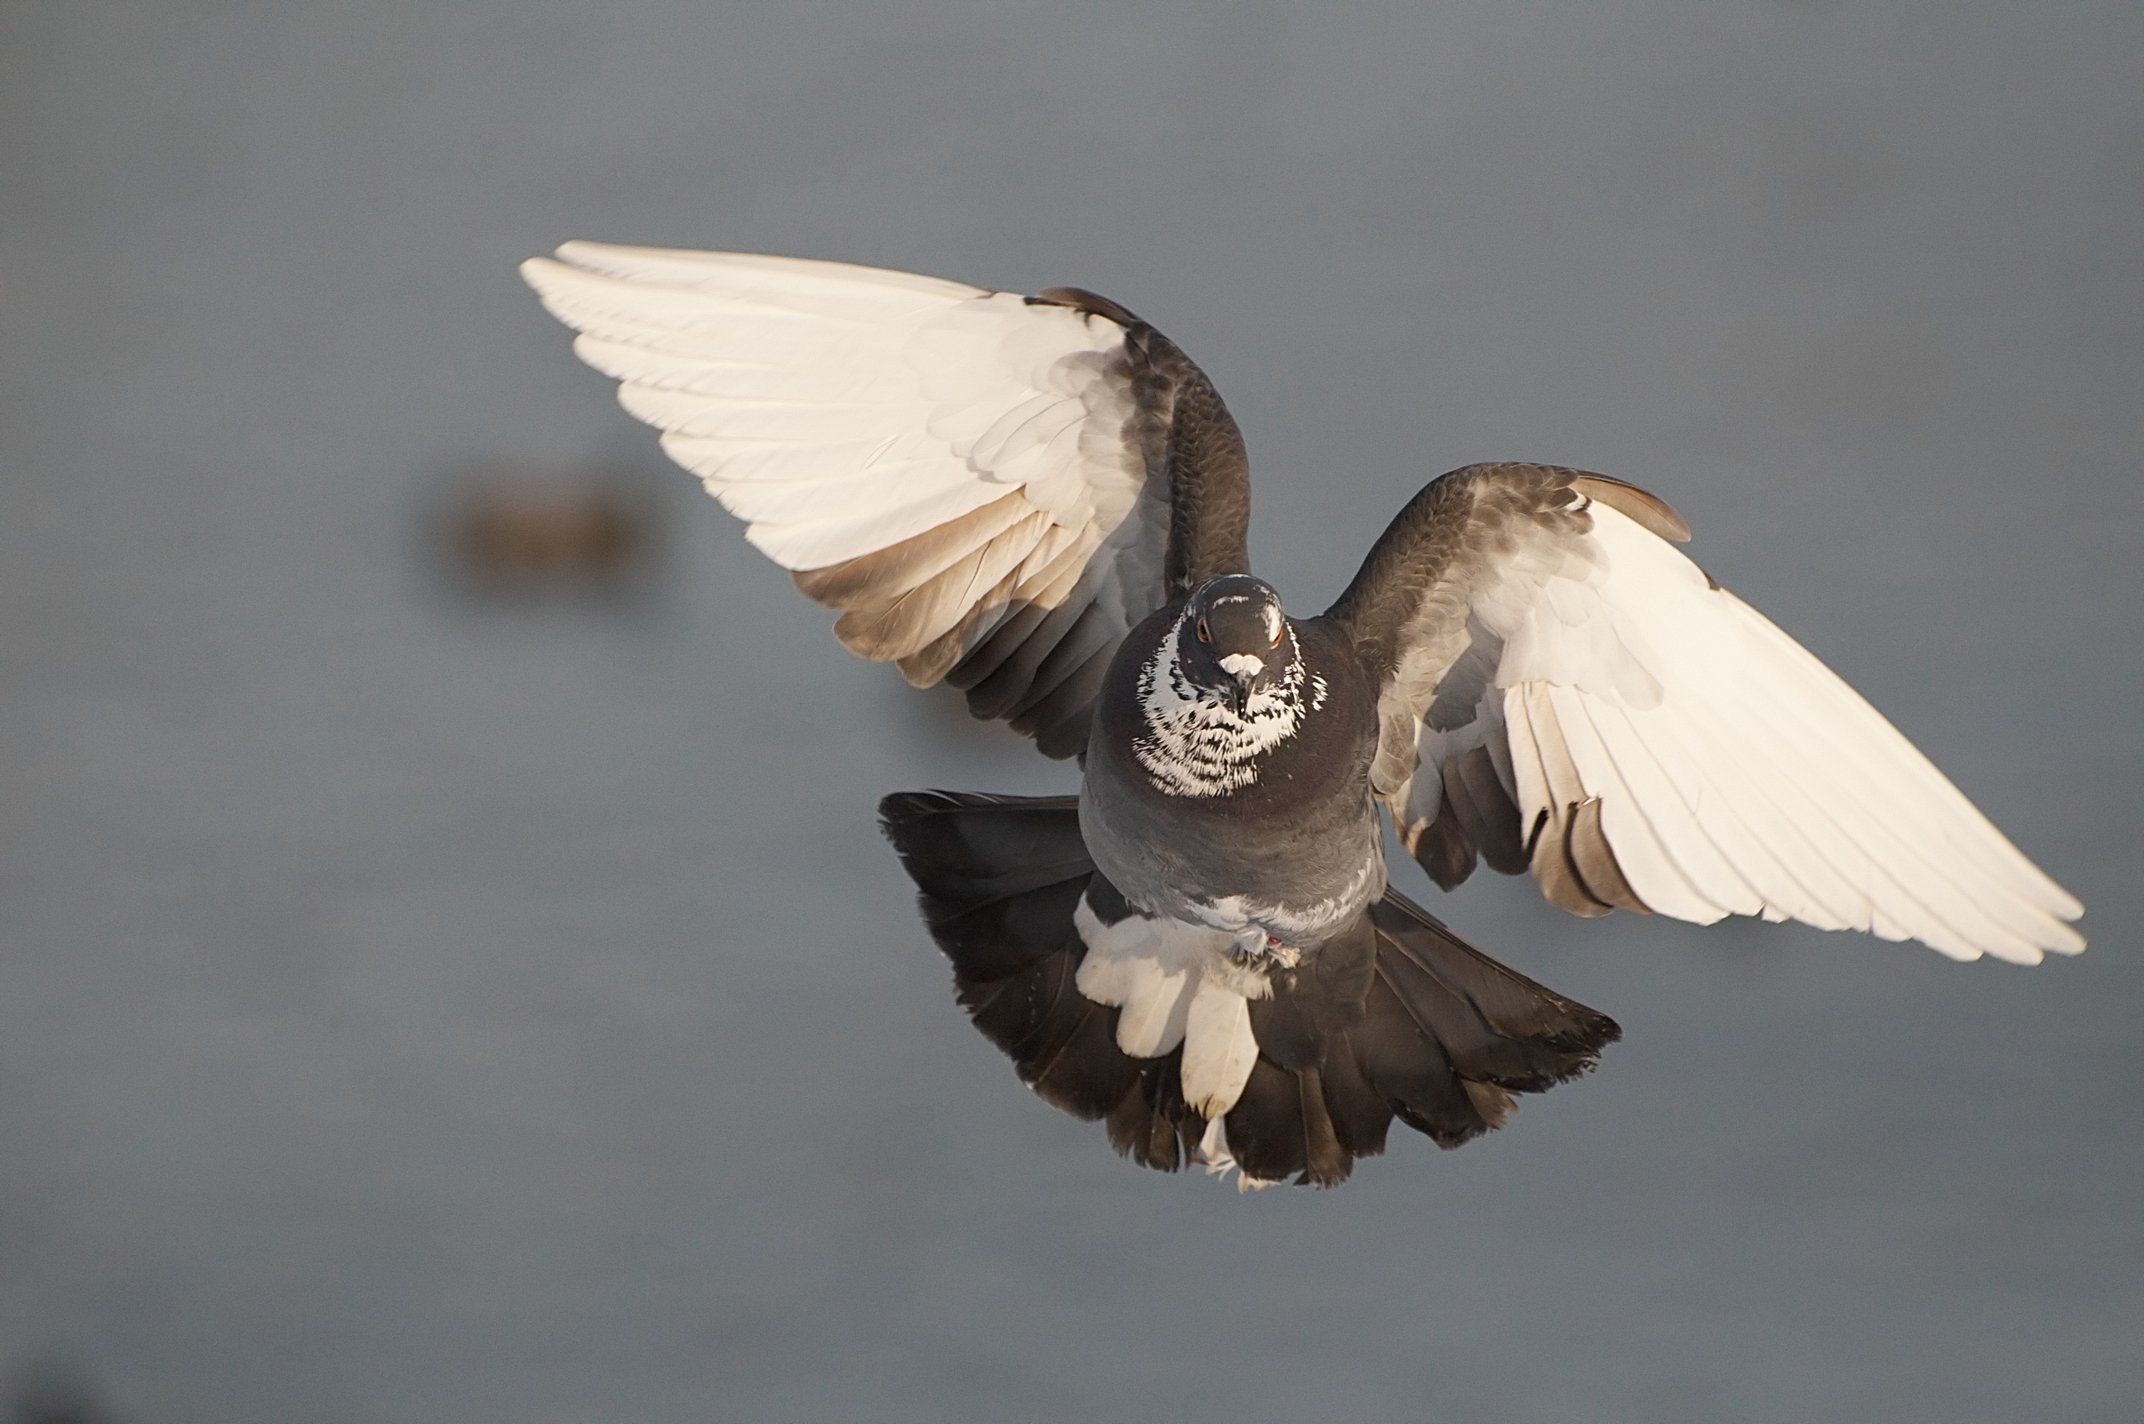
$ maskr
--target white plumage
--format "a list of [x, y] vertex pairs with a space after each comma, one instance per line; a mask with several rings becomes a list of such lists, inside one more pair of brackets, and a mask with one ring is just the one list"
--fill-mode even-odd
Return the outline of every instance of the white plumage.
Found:
[[[1544, 530], [1473, 595], [1470, 618], [1497, 658], [1472, 724], [1448, 731], [1423, 723], [1416, 750], [1426, 768], [1485, 743], [1525, 828], [1597, 798], [1600, 829], [1632, 893], [1650, 910], [1705, 924], [1735, 913], [1919, 940], [1959, 960], [1989, 955], [2025, 964], [2084, 947], [2070, 924], [2082, 907], [2019, 852], [1928, 760], [1842, 680], [1755, 610], [1711, 581], [1674, 547], [1614, 508], [1595, 501], [1581, 549]], [[1443, 789], [1436, 774], [1416, 774], [1407, 792], [1405, 821], [1434, 821]]]
[[1205, 981], [1208, 966], [1217, 964], [1231, 941], [1225, 934], [1177, 921], [1132, 914], [1112, 925], [1104, 925], [1083, 898], [1075, 911], [1074, 925], [1087, 949], [1075, 980], [1081, 993], [1095, 1002], [1122, 1009], [1116, 1028], [1117, 1043], [1129, 1055], [1140, 1058], [1162, 1057], [1183, 1043], [1191, 997]]
[[1120, 636], [1128, 617], [1158, 603], [1162, 530], [1128, 522], [1147, 477], [1143, 452], [1125, 433], [1135, 412], [1120, 363], [1124, 329], [1107, 318], [937, 279], [833, 263], [740, 254], [680, 252], [573, 242], [521, 269], [553, 315], [580, 331], [577, 354], [618, 381], [623, 408], [663, 432], [662, 447], [747, 524], [747, 538], [781, 567], [807, 573], [858, 566], [858, 577], [805, 583], [814, 595], [856, 613], [836, 629], [854, 651], [896, 662], [919, 684], [935, 681], [1020, 606], [1099, 608]]
[[1105, 926], [1082, 899], [1073, 922], [1087, 950], [1076, 976], [1077, 989], [1089, 1000], [1119, 1009], [1115, 1041], [1128, 1056], [1157, 1059], [1182, 1046], [1180, 1081], [1184, 1100], [1204, 1117], [1216, 1120], [1237, 1102], [1259, 1053], [1248, 1012], [1248, 998], [1265, 996], [1271, 988], [1264, 976], [1237, 967], [1228, 956], [1236, 936], [1178, 921], [1135, 914]]

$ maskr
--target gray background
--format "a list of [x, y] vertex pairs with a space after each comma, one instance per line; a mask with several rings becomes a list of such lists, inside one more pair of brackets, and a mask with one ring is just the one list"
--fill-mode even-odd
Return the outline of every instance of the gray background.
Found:
[[[1482, 1420], [2134, 1420], [2144, 1385], [2144, 1167], [2137, 892], [2144, 323], [2144, 12], [2138, 5], [1718, 0], [1264, 6], [607, 3], [6, 0], [0, 26], [0, 1371], [130, 1421], [1307, 1418]], [[1856, 682], [2089, 907], [2087, 956], [2028, 971], [1792, 928], [1566, 920], [1515, 881], [1429, 901], [1487, 947], [1626, 1025], [1599, 1075], [1528, 1103], [1505, 1133], [1449, 1156], [1410, 1135], [1338, 1193], [1232, 1191], [1138, 1172], [1029, 1096], [957, 1011], [868, 810], [899, 786], [1063, 789], [1070, 775], [840, 653], [825, 624], [622, 415], [514, 277], [514, 262], [568, 237], [768, 250], [910, 268], [1008, 288], [1089, 284], [1151, 316], [1204, 362], [1241, 415], [1259, 472], [1259, 567], [1304, 607], [1335, 594], [1377, 529], [1426, 477], [1474, 458], [1574, 461], [1650, 485], [1697, 527], [1696, 556]], [[649, 482], [668, 555], [628, 598], [467, 600], [428, 565], [422, 517], [456, 469], [481, 461], [597, 464]]]

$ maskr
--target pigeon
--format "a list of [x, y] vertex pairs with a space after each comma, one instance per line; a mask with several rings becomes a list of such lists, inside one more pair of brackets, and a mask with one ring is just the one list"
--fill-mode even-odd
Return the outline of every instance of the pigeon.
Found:
[[521, 271], [591, 364], [809, 598], [838, 610], [838, 640], [922, 686], [944, 683], [1082, 773], [1077, 794], [1035, 798], [938, 791], [891, 794], [879, 811], [970, 1018], [1049, 1104], [1104, 1126], [1115, 1151], [1146, 1167], [1331, 1187], [1384, 1148], [1394, 1119], [1450, 1148], [1503, 1124], [1515, 1100], [1585, 1073], [1621, 1031], [1613, 1020], [1491, 959], [1387, 884], [1382, 822], [1440, 888], [1453, 890], [1479, 865], [1532, 878], [1549, 902], [1583, 917], [1625, 910], [1708, 924], [1736, 914], [1919, 941], [1961, 961], [1988, 955], [2021, 964], [2082, 950], [2081, 905], [2021, 853], [1887, 721], [1821, 662], [1681, 554], [1690, 529], [1665, 500], [1601, 473], [1525, 463], [1472, 464], [1432, 480], [1394, 519], [1331, 607], [1302, 617], [1250, 569], [1248, 460], [1242, 434], [1209, 379], [1176, 344], [1119, 304], [1077, 287], [1019, 294], [821, 260], [571, 243]]

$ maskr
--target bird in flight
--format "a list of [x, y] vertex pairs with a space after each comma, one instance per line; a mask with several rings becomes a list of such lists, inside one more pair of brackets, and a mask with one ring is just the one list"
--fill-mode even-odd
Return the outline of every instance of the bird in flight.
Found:
[[1250, 570], [1248, 465], [1241, 433], [1206, 375], [1172, 341], [1114, 301], [1071, 287], [1025, 296], [897, 272], [802, 259], [572, 243], [521, 269], [588, 364], [620, 381], [619, 397], [812, 599], [839, 610], [838, 639], [921, 686], [951, 683], [979, 718], [1006, 720], [1049, 757], [1079, 759], [1079, 794], [1040, 798], [942, 792], [895, 793], [879, 809], [972, 1019], [1047, 1102], [1105, 1127], [1115, 1150], [1148, 1167], [1333, 1186], [1384, 1145], [1394, 1118], [1450, 1148], [1502, 1123], [1517, 1093], [1540, 1091], [1590, 1069], [1616, 1023], [1490, 959], [1387, 884], [1379, 809], [1432, 880], [1450, 891], [1484, 861], [1583, 917], [1623, 909], [1706, 923], [1741, 914], [1920, 941], [1953, 958], [2030, 962], [2081, 950], [2080, 904], [2031, 863], [1901, 734], [1822, 663], [1677, 551], [1689, 529], [1664, 500], [1604, 474], [1522, 463], [1470, 465], [1433, 480], [1392, 520], [1336, 603], [1302, 618]]

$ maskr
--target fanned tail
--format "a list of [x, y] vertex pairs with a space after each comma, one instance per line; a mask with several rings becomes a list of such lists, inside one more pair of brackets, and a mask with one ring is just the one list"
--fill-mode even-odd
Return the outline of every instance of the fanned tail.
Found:
[[[1076, 799], [923, 792], [891, 795], [880, 806], [883, 827], [919, 888], [925, 922], [952, 965], [959, 999], [981, 1031], [1012, 1059], [1022, 1080], [1053, 1105], [1085, 1120], [1105, 1120], [1112, 1147], [1144, 1166], [1173, 1172], [1189, 1161], [1240, 1169], [1247, 1184], [1287, 1180], [1325, 1186], [1347, 1180], [1356, 1159], [1381, 1153], [1394, 1116], [1449, 1149], [1502, 1124], [1518, 1092], [1537, 1092], [1586, 1072], [1621, 1031], [1612, 1020], [1488, 958], [1409, 900], [1389, 892], [1358, 921], [1292, 968], [1249, 973], [1217, 956], [1201, 978], [1168, 924], [1135, 916], [1098, 875], [1079, 835]], [[1200, 1091], [1213, 1093], [1214, 1065], [1236, 1050], [1249, 1067], [1239, 1082], [1222, 1072], [1221, 1096], [1200, 1099], [1214, 1121], [1185, 1099], [1186, 1053], [1196, 1056]], [[1192, 998], [1222, 990], [1247, 1000], [1231, 1016], [1187, 1013]], [[1124, 1040], [1153, 1052], [1127, 1053]]]

